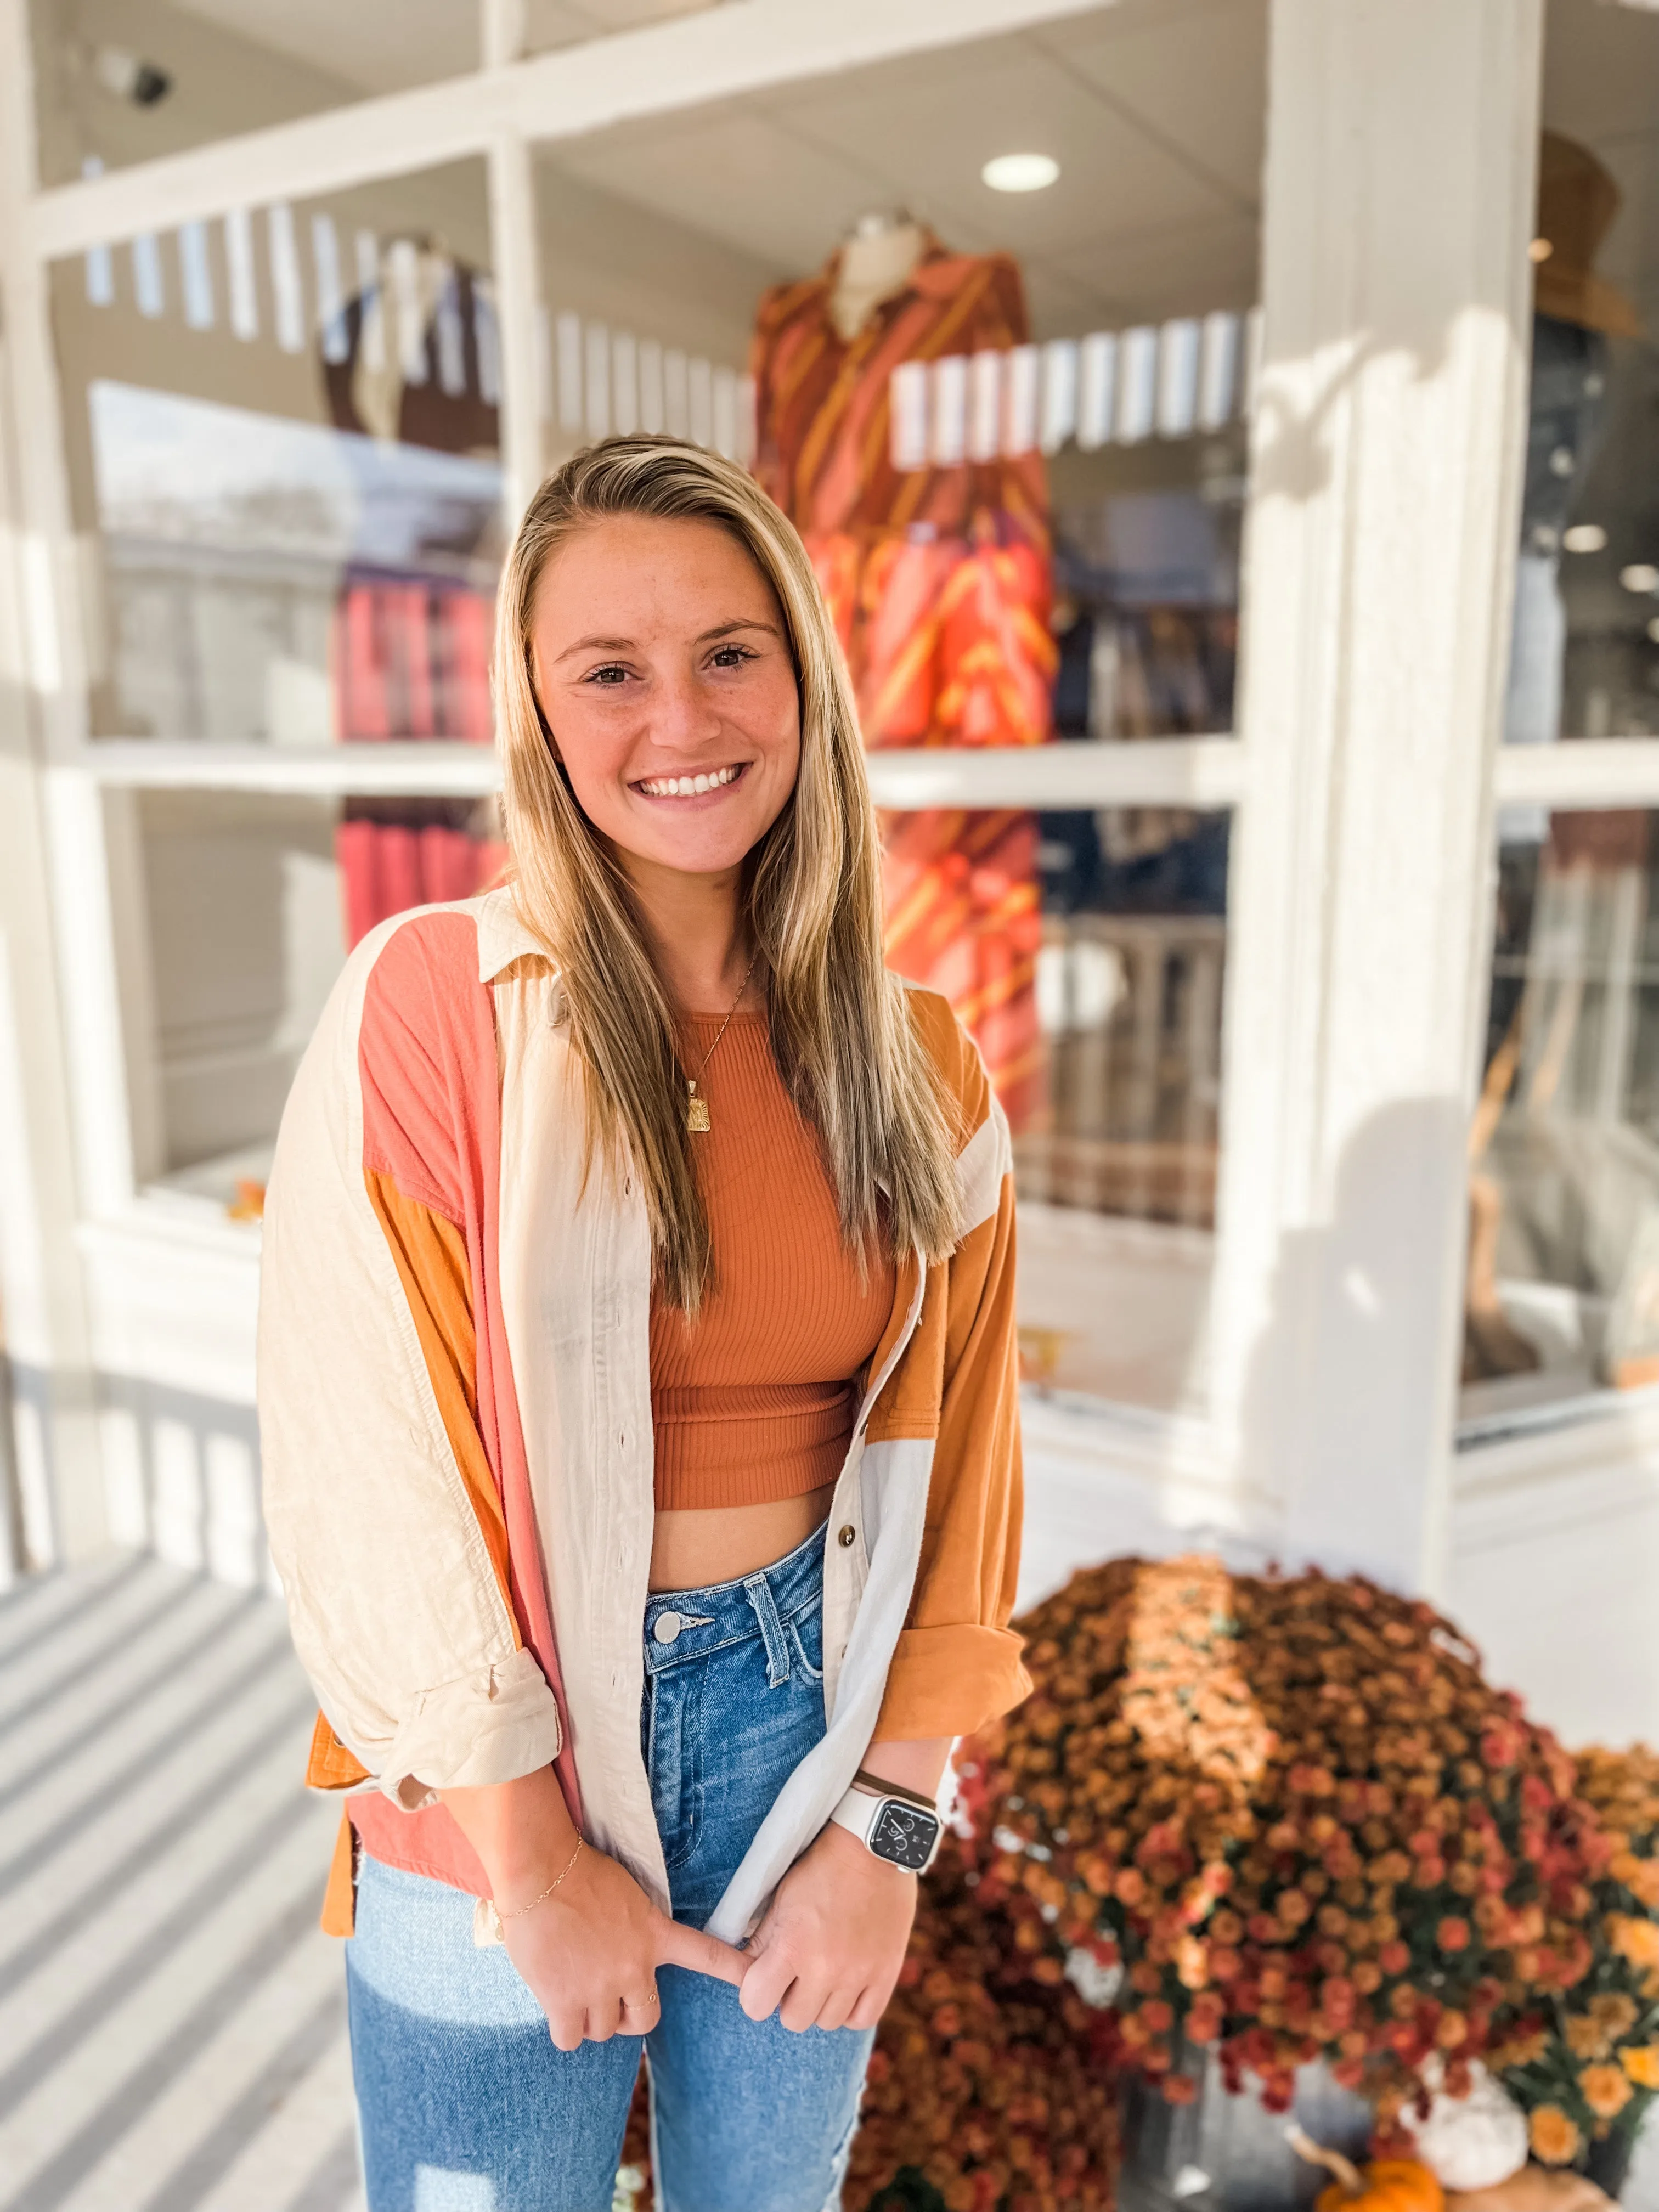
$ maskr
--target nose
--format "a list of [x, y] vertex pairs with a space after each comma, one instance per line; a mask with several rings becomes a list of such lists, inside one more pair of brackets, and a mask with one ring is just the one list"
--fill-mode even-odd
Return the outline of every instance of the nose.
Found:
[[649, 736], [654, 748], [664, 753], [695, 758], [706, 753], [719, 740], [722, 719], [691, 672], [687, 672], [665, 677], [656, 687], [652, 702]]

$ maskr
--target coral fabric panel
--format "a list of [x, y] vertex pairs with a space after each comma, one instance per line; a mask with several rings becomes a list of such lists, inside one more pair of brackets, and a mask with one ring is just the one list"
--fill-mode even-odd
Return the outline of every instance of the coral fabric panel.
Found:
[[[469, 1465], [456, 1453], [477, 1504], [486, 1472], [500, 1511], [494, 1532], [479, 1516], [495, 1559], [504, 1531], [507, 1579], [516, 1628], [557, 1695], [561, 1682], [501, 1304], [498, 1262], [501, 1132], [495, 1031], [489, 988], [479, 980], [477, 927], [470, 914], [452, 911], [416, 917], [389, 938], [368, 981], [360, 1033], [364, 1175], [392, 1247], [428, 1360], [452, 1361], [449, 1384], [436, 1392], [447, 1424], [468, 1394], [465, 1360], [469, 1322], [477, 1442]], [[410, 1817], [375, 1808], [371, 1850], [397, 1864], [414, 1863], [389, 1850], [379, 1828], [411, 1817], [426, 1831], [421, 1869], [485, 1894], [472, 1853], [447, 1814], [438, 1808]], [[573, 1753], [568, 1741], [557, 1764], [573, 1815], [580, 1818]]]

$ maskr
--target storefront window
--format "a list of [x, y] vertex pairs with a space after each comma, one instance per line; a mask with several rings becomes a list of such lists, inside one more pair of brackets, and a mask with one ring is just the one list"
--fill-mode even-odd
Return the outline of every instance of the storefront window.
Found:
[[133, 799], [152, 1027], [131, 1044], [156, 1125], [152, 1182], [177, 1202], [216, 1212], [257, 1212], [284, 1099], [295, 1067], [349, 945], [387, 915], [429, 901], [468, 896], [497, 873], [504, 856], [494, 800], [411, 796], [384, 799], [151, 789]]
[[[1163, 809], [1103, 809], [1005, 817], [1033, 839], [1039, 895], [1031, 1033], [1008, 1097], [1020, 1204], [1022, 1351], [1029, 1379], [1045, 1387], [1179, 1410], [1201, 1406], [1218, 1147], [1219, 1061], [1229, 817]], [[1005, 957], [978, 986], [992, 1000], [1010, 967]]]
[[[1583, 0], [1552, 0], [1548, 19], [1538, 210], [1532, 248], [1534, 283], [1529, 417], [1505, 739], [1514, 744], [1659, 734], [1659, 387], [1648, 212], [1659, 189], [1659, 19]], [[1506, 842], [1539, 842], [1542, 817], [1516, 813], [1504, 818]]]
[[1474, 1168], [1465, 1375], [1467, 1413], [1474, 1417], [1606, 1387], [1629, 1389], [1659, 1381], [1659, 839], [1651, 811], [1555, 812], [1539, 842], [1506, 848], [1502, 857], [1486, 1076], [1471, 1144]]
[[479, 59], [477, 10], [469, 5], [400, 5], [397, 0], [363, 0], [330, 13], [258, 5], [256, 0], [217, 0], [212, 5], [172, 4], [166, 0], [29, 0], [41, 183], [53, 185], [114, 169], [475, 69]]
[[1215, 1182], [1228, 821], [1172, 807], [986, 806], [973, 795], [975, 754], [1229, 733], [1233, 726], [1261, 141], [1265, 9], [1251, 5], [1192, 14], [1118, 8], [556, 143], [538, 156], [550, 448], [556, 456], [608, 429], [662, 428], [704, 441], [747, 463], [803, 532], [846, 650], [872, 753], [927, 750], [961, 763], [945, 804], [884, 815], [890, 961], [945, 993], [975, 1035], [1016, 1135], [1028, 1374], [1044, 1386], [1176, 1407], [1200, 1401]]
[[297, 747], [398, 738], [489, 743], [488, 655], [492, 596], [501, 550], [498, 343], [483, 162], [474, 161], [313, 203], [242, 210], [54, 266], [52, 292], [74, 518], [82, 546], [90, 732], [94, 737]]

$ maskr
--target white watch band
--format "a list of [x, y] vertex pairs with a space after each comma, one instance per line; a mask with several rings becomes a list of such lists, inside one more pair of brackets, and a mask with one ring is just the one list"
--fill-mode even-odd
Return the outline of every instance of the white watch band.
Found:
[[848, 1790], [830, 1814], [831, 1821], [847, 1830], [875, 1855], [891, 1863], [903, 1863], [886, 1851], [875, 1851], [871, 1840], [878, 1822], [890, 1809], [908, 1821], [932, 1820], [934, 1831], [925, 1863], [912, 1867], [912, 1871], [925, 1872], [936, 1854], [943, 1825], [935, 1814], [927, 1814], [902, 1798], [878, 1796], [855, 1787]]

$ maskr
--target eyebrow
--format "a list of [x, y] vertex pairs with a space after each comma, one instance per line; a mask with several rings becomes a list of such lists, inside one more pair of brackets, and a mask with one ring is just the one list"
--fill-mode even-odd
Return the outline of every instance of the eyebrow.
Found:
[[[702, 632], [693, 642], [699, 644], [712, 642], [741, 630], [760, 630], [777, 638], [781, 635], [776, 625], [760, 618], [734, 618]], [[629, 651], [635, 641], [625, 637], [589, 635], [576, 641], [555, 659], [554, 665], [559, 665], [567, 659], [588, 651]]]

